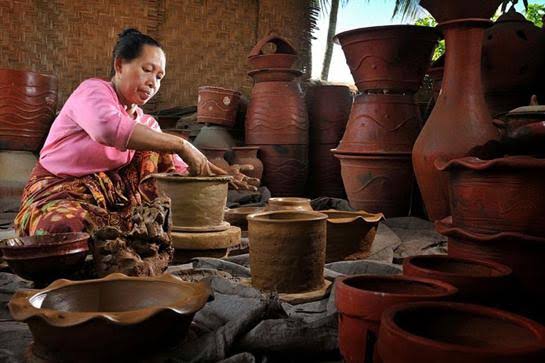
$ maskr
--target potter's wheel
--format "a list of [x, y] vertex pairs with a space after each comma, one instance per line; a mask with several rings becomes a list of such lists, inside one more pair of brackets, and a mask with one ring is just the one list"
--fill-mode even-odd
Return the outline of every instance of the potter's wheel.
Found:
[[175, 232], [188, 232], [192, 233], [193, 232], [197, 233], [216, 232], [224, 231], [228, 230], [231, 226], [229, 222], [223, 221], [221, 224], [213, 226], [199, 226], [194, 227], [176, 226], [172, 226], [172, 231]]
[[204, 232], [171, 232], [171, 239], [175, 252], [173, 262], [177, 264], [186, 263], [196, 257], [204, 257], [223, 258], [227, 256], [230, 248], [240, 245], [241, 241], [241, 231], [240, 227], [230, 226], [226, 230], [222, 231]]

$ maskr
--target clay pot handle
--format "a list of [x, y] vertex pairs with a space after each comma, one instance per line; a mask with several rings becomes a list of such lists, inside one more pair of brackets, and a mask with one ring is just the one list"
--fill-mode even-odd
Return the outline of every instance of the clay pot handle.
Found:
[[290, 41], [283, 37], [273, 32], [259, 40], [249, 53], [248, 58], [263, 54], [262, 50], [266, 44], [271, 43], [275, 44], [276, 48], [276, 53], [289, 54], [297, 55], [297, 51]]

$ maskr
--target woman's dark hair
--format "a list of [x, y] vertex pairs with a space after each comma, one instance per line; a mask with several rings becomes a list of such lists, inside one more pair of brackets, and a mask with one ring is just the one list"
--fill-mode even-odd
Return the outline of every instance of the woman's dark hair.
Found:
[[127, 28], [118, 34], [118, 40], [114, 47], [112, 57], [112, 65], [110, 77], [113, 77], [115, 73], [115, 59], [120, 58], [127, 61], [131, 61], [139, 56], [142, 50], [143, 45], [146, 44], [158, 47], [162, 49], [161, 45], [158, 41], [134, 28]]

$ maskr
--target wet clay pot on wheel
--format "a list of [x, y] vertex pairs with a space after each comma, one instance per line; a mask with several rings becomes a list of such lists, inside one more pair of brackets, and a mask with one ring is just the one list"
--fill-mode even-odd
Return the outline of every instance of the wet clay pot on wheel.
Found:
[[[484, 97], [481, 79], [481, 53], [484, 30], [491, 22], [481, 19], [463, 19], [438, 25], [444, 31], [447, 50], [445, 64], [445, 71], [441, 91], [434, 108], [417, 139], [413, 148], [412, 159], [416, 176], [429, 218], [433, 221], [449, 216], [448, 180], [445, 175], [435, 169], [434, 162], [437, 158], [451, 159], [465, 156], [474, 147], [498, 138], [499, 134], [493, 125]], [[434, 15], [435, 11], [443, 16], [442, 12], [458, 10], [464, 14], [463, 6], [476, 7], [475, 13], [479, 15], [479, 4], [492, 2], [499, 5], [500, 1], [482, 1], [477, 4], [472, 1], [428, 1], [420, 3]], [[424, 3], [438, 7], [432, 11]]]
[[433, 28], [410, 25], [393, 25], [355, 29], [335, 35], [334, 41], [341, 44], [347, 60], [348, 65], [359, 91], [387, 89], [391, 90], [416, 92], [419, 88], [425, 73], [430, 65], [433, 51], [440, 36], [439, 32]]
[[371, 247], [376, 235], [377, 228], [379, 223], [384, 217], [383, 213], [373, 214], [362, 211], [355, 212], [331, 210], [325, 210], [319, 212], [328, 215], [327, 224], [327, 236], [326, 263], [345, 260], [363, 259], [367, 257], [370, 251]]
[[241, 165], [249, 165], [253, 166], [253, 170], [247, 170], [243, 171], [244, 174], [250, 177], [261, 179], [263, 174], [263, 164], [257, 156], [257, 154], [260, 148], [259, 146], [245, 146], [241, 147], [233, 147], [232, 150], [234, 154], [233, 163]]
[[269, 199], [266, 208], [265, 206], [265, 211], [293, 210], [296, 211], [314, 211], [310, 204], [311, 200], [306, 198], [290, 197], [276, 197]]
[[377, 346], [375, 362], [388, 363], [414, 363], [418, 362], [435, 363], [482, 363], [486, 362], [519, 363], [536, 363], [545, 361], [545, 328], [538, 324], [521, 316], [490, 308], [476, 305], [439, 302], [404, 303], [390, 308], [383, 313]]
[[500, 307], [505, 307], [510, 299], [512, 291], [512, 269], [499, 263], [490, 261], [464, 258], [457, 258], [449, 256], [439, 255], [427, 255], [425, 256], [412, 256], [403, 260], [403, 271], [404, 275], [440, 280], [450, 284], [458, 288], [457, 301]]
[[384, 310], [390, 306], [405, 302], [439, 300], [451, 298], [457, 291], [456, 287], [440, 281], [402, 276], [357, 275], [339, 278], [336, 281], [335, 289], [337, 309], [339, 313], [339, 348], [346, 363], [373, 363], [373, 352], [379, 329], [381, 316]]
[[203, 86], [198, 88], [197, 120], [201, 123], [208, 123], [228, 127], [233, 127], [235, 124], [237, 112], [240, 100], [241, 93], [234, 90], [210, 86]]
[[318, 290], [324, 286], [324, 269], [326, 246], [326, 215], [317, 212], [301, 211], [274, 211], [248, 215], [248, 224], [252, 285], [260, 290], [284, 293], [300, 293]]
[[94, 362], [101, 361], [139, 361], [146, 357], [160, 352], [179, 343], [185, 336], [195, 313], [203, 307], [211, 295], [210, 287], [205, 283], [189, 283], [168, 274], [153, 278], [139, 277], [130, 277], [116, 273], [101, 279], [81, 281], [58, 280], [43, 290], [22, 290], [15, 293], [8, 305], [12, 317], [17, 321], [27, 323], [33, 336], [32, 354], [46, 361]]
[[228, 228], [230, 224], [224, 222], [224, 211], [227, 200], [228, 182], [233, 178], [228, 176], [210, 177], [190, 177], [180, 176], [173, 174], [153, 174], [152, 177], [156, 178], [159, 189], [172, 199], [172, 218], [173, 230], [190, 232], [218, 230], [224, 230]]
[[224, 158], [225, 153], [230, 149], [224, 148], [219, 148], [201, 147], [200, 149], [210, 162], [216, 166], [224, 170], [229, 170], [229, 164]]
[[57, 101], [58, 82], [55, 76], [26, 71], [6, 69], [0, 69], [0, 150], [37, 151], [41, 148], [55, 116]]
[[511, 156], [490, 160], [483, 160], [473, 157], [467, 157], [448, 161], [436, 160], [437, 169], [448, 173], [450, 199], [453, 224], [457, 227], [470, 231], [481, 233], [493, 234], [501, 232], [517, 232], [535, 236], [545, 236], [545, 159], [539, 159], [527, 156]]

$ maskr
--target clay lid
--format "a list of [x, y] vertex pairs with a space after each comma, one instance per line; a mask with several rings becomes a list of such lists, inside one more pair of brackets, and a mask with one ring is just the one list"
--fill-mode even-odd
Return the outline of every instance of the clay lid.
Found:
[[181, 183], [196, 182], [225, 182], [225, 183], [229, 182], [234, 178], [231, 176], [222, 176], [202, 177], [198, 176], [198, 177], [185, 176], [180, 174], [174, 173], [157, 173], [155, 174], [151, 174], [151, 176], [157, 179], [162, 180], [172, 181]]
[[247, 216], [248, 221], [255, 221], [271, 223], [291, 223], [307, 221], [318, 221], [327, 219], [327, 215], [322, 213], [311, 211], [282, 210], [284, 211], [273, 211], [258, 213], [251, 214]]
[[12, 317], [18, 321], [40, 318], [50, 325], [58, 327], [69, 327], [85, 323], [95, 319], [105, 319], [115, 324], [126, 325], [135, 324], [145, 320], [164, 310], [168, 310], [181, 314], [193, 314], [199, 310], [205, 305], [212, 293], [209, 284], [202, 282], [197, 284], [185, 282], [175, 276], [167, 274], [156, 277], [131, 277], [118, 273], [113, 273], [101, 279], [78, 281], [73, 281], [61, 279], [54, 282], [44, 289], [17, 291], [10, 301], [8, 305]]
[[494, 168], [517, 169], [536, 168], [538, 169], [545, 168], [545, 159], [541, 159], [529, 156], [522, 155], [520, 156], [508, 156], [489, 160], [485, 160], [475, 157], [466, 157], [454, 159], [449, 161], [439, 158], [435, 160], [434, 164], [437, 170], [442, 171], [458, 168], [468, 169], [476, 171], [481, 171]]
[[370, 223], [376, 223], [384, 219], [384, 215], [382, 213], [378, 213], [374, 214], [363, 211], [350, 211], [328, 210], [321, 210], [320, 213], [325, 213], [328, 217], [327, 222], [334, 224], [340, 224], [349, 223], [353, 222], [357, 220], [361, 220]]
[[279, 35], [274, 32], [271, 32], [266, 36], [259, 40], [249, 53], [248, 58], [249, 58], [264, 54], [262, 51], [263, 47], [268, 43], [273, 43], [276, 47], [276, 53], [285, 54], [298, 54], [295, 48], [288, 39]]

